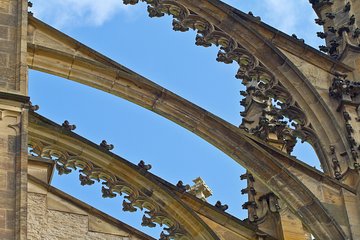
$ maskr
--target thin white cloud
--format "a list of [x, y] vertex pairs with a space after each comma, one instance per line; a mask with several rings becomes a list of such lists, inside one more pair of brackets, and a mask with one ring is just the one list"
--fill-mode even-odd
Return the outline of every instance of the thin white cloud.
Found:
[[33, 9], [30, 10], [34, 12], [35, 16], [49, 23], [54, 26], [59, 28], [73, 26], [86, 25], [90, 25], [99, 26], [112, 18], [116, 14], [121, 11], [126, 11], [128, 7], [124, 5], [121, 0], [100, 0], [102, 1], [91, 0], [33, 0]]
[[[125, 6], [121, 0], [37, 0], [32, 0], [34, 6], [32, 10], [35, 16], [41, 19], [57, 28], [64, 28], [87, 25], [96, 26], [101, 26], [119, 13], [126, 13], [129, 17], [134, 16], [134, 6]], [[289, 34], [296, 33], [299, 38], [305, 38], [309, 44], [316, 46], [321, 45], [322, 42], [315, 38], [317, 31], [323, 30], [314, 24], [315, 15], [308, 0], [226, 0], [224, 1], [242, 10], [247, 9], [253, 11], [254, 14], [261, 17], [264, 22], [276, 28]], [[142, 5], [140, 11], [146, 11]]]
[[254, 15], [259, 16], [264, 22], [281, 30], [288, 33], [293, 31], [298, 23], [304, 16], [300, 14], [302, 9], [306, 8], [311, 6], [307, 0], [222, 0], [239, 9], [246, 12], [251, 11]]
[[312, 10], [311, 5], [308, 0], [263, 0], [263, 8], [262, 6], [263, 13], [258, 14], [263, 17], [265, 22], [269, 24], [290, 35], [294, 33], [300, 38], [304, 38], [307, 43], [315, 47], [321, 45], [322, 41], [316, 38], [316, 31], [322, 31], [322, 28], [316, 25], [314, 21], [316, 15], [314, 11]]
[[270, 19], [273, 24], [277, 25], [280, 30], [287, 32], [292, 32], [294, 31], [297, 24], [298, 20], [300, 20], [299, 12], [301, 12], [301, 9], [299, 9], [299, 1], [297, 0], [298, 4], [295, 4], [294, 0], [286, 0], [288, 1], [280, 0], [264, 0], [264, 6], [266, 10], [265, 13], [266, 17]]

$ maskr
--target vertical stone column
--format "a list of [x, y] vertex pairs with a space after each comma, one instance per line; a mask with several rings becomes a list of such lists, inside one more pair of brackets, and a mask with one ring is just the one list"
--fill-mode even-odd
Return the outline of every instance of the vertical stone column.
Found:
[[324, 31], [318, 33], [318, 36], [326, 40], [326, 47], [322, 47], [322, 51], [328, 52], [332, 57], [338, 58], [344, 51], [347, 45], [351, 45], [357, 48], [360, 42], [360, 27], [359, 23], [360, 17], [360, 5], [359, 1], [355, 0], [340, 1], [334, 0], [310, 0], [310, 1], [319, 18], [315, 22], [324, 27]]
[[1, 73], [0, 80], [0, 91], [5, 92], [11, 92], [16, 94], [27, 95], [27, 66], [26, 62], [27, 44], [27, 1], [23, 0], [0, 0], [0, 69]]
[[[290, 154], [296, 143], [296, 137], [293, 135], [296, 130], [289, 127], [287, 122], [283, 120], [282, 109], [275, 108], [271, 94], [267, 94], [261, 88], [262, 81], [257, 80], [261, 78], [248, 78], [248, 80], [242, 80], [247, 90], [240, 93], [245, 97], [241, 102], [245, 109], [241, 114], [243, 117], [241, 128], [265, 141], [270, 145], [286, 153]], [[241, 194], [248, 194], [248, 201], [242, 205], [243, 209], [248, 209], [248, 221], [257, 225], [259, 229], [277, 239], [282, 240], [286, 239], [307, 240], [311, 240], [311, 235], [304, 227], [302, 223], [296, 215], [292, 213], [286, 205], [267, 187], [259, 181], [254, 178], [251, 173], [248, 172], [240, 176], [241, 181], [247, 179], [247, 188], [241, 190]]]
[[[340, 176], [341, 181], [346, 184], [355, 188], [359, 186], [360, 160], [359, 158], [360, 154], [360, 131], [359, 133], [360, 126], [359, 122], [360, 116], [359, 110], [360, 102], [360, 83], [357, 81], [351, 81], [347, 79], [347, 75], [336, 73], [334, 78], [332, 81], [332, 85], [329, 90], [330, 96], [332, 98], [339, 103], [337, 110], [338, 114], [342, 115], [344, 121], [343, 126], [347, 139], [351, 154], [349, 162], [349, 166], [346, 172]], [[356, 195], [344, 189], [341, 192], [343, 203], [343, 207], [347, 217], [346, 222], [343, 223], [343, 228], [348, 228], [349, 234], [354, 239], [358, 239], [360, 235], [360, 230], [359, 226], [360, 222], [359, 208], [358, 206], [360, 198], [359, 197], [359, 190]], [[335, 157], [333, 160], [334, 166], [333, 164], [334, 169], [342, 168]], [[334, 148], [333, 152], [337, 150]]]
[[26, 103], [28, 102], [27, 93], [27, 67], [26, 63], [27, 41], [27, 0], [0, 0], [0, 239], [26, 239], [26, 220], [27, 166], [27, 122], [28, 120]]

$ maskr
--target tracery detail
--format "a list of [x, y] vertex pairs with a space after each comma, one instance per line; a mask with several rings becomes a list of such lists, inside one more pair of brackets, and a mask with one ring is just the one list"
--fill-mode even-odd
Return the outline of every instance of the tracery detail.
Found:
[[[199, 46], [209, 47], [213, 45], [220, 47], [216, 60], [228, 64], [235, 62], [240, 66], [235, 76], [238, 79], [242, 79], [242, 83], [246, 86], [246, 92], [241, 93], [245, 98], [240, 102], [246, 109], [241, 114], [244, 118], [240, 127], [245, 130], [261, 136], [261, 131], [271, 131], [278, 135], [281, 139], [287, 143], [287, 148], [291, 151], [296, 142], [297, 136], [304, 141], [308, 141], [312, 144], [318, 141], [316, 135], [302, 110], [292, 98], [290, 93], [277, 81], [272, 73], [253, 55], [244, 48], [230, 36], [212, 24], [208, 21], [174, 0], [140, 0], [148, 5], [149, 17], [160, 17], [166, 14], [174, 16], [172, 24], [174, 30], [184, 32], [192, 29], [197, 32], [195, 40], [195, 44]], [[247, 119], [253, 102], [256, 102], [263, 106], [262, 110], [263, 114], [255, 119]], [[284, 126], [284, 121], [278, 120], [284, 117], [293, 120], [293, 129]], [[271, 99], [277, 99], [280, 103], [280, 108], [275, 108], [272, 103]], [[124, 4], [137, 4], [139, 0], [123, 0]], [[270, 113], [274, 113], [277, 117], [265, 120]], [[250, 127], [245, 123], [253, 122]]]
[[[244, 107], [244, 111], [240, 113], [243, 118], [240, 128], [266, 141], [271, 141], [283, 151], [289, 154], [291, 153], [296, 143], [298, 138], [311, 144], [319, 147], [319, 140], [305, 114], [291, 95], [286, 89], [260, 61], [230, 36], [208, 21], [175, 1], [157, 0], [140, 0], [148, 5], [149, 17], [159, 17], [165, 14], [172, 15], [173, 19], [172, 25], [174, 30], [184, 32], [192, 29], [196, 31], [195, 44], [198, 46], [209, 47], [213, 45], [220, 47], [216, 60], [226, 64], [230, 64], [236, 62], [239, 66], [235, 77], [242, 80], [242, 84], [246, 86], [246, 90], [239, 93], [244, 97], [239, 103]], [[249, 201], [244, 204], [243, 208], [248, 209], [249, 221], [258, 223], [265, 219], [270, 213], [278, 212], [279, 208], [278, 199], [272, 192], [267, 189], [261, 193], [268, 195], [260, 199], [254, 195], [257, 195], [252, 182], [253, 181], [249, 180], [247, 189], [243, 192], [249, 194]], [[139, 0], [125, 0], [124, 4], [137, 4]]]
[[132, 184], [123, 180], [117, 176], [95, 165], [91, 161], [78, 156], [66, 150], [62, 149], [57, 146], [52, 145], [33, 139], [29, 139], [29, 154], [39, 157], [49, 159], [55, 161], [55, 165], [59, 175], [68, 174], [74, 170], [80, 169], [79, 178], [81, 185], [91, 185], [98, 181], [103, 185], [101, 190], [103, 198], [112, 198], [124, 195], [124, 199], [122, 203], [123, 211], [134, 212], [138, 210], [144, 211], [141, 226], [155, 227], [157, 224], [163, 228], [159, 240], [168, 240], [172, 239], [181, 240], [188, 240], [190, 239], [185, 231], [176, 220], [167, 215], [156, 202], [151, 199], [152, 192], [147, 190], [137, 188]]

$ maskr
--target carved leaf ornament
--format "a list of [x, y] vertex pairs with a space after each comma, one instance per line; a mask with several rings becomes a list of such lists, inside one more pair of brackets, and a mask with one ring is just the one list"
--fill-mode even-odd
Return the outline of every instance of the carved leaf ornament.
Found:
[[143, 192], [128, 182], [126, 182], [113, 174], [95, 165], [90, 161], [77, 156], [56, 146], [50, 145], [34, 139], [29, 139], [29, 154], [39, 157], [49, 159], [55, 161], [55, 166], [59, 174], [68, 174], [74, 170], [79, 169], [79, 178], [81, 185], [91, 185], [97, 182], [101, 182], [102, 186], [102, 197], [107, 198], [112, 198], [123, 195], [124, 197], [122, 204], [124, 211], [134, 212], [138, 210], [144, 211], [141, 226], [154, 227], [158, 225], [164, 228], [161, 233], [160, 240], [168, 240], [172, 239], [179, 240], [191, 240], [185, 230], [181, 228], [180, 224], [174, 219], [167, 215], [151, 197], [151, 193]]

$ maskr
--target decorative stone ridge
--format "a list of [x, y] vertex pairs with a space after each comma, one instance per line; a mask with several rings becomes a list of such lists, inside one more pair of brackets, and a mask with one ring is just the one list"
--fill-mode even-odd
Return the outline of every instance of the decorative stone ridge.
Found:
[[30, 139], [29, 142], [29, 153], [34, 156], [38, 156], [55, 161], [57, 170], [59, 174], [68, 174], [73, 170], [80, 169], [79, 179], [82, 185], [91, 185], [95, 183], [95, 181], [102, 183], [102, 196], [105, 198], [113, 198], [119, 195], [125, 194], [122, 205], [124, 211], [134, 212], [138, 209], [145, 210], [142, 220], [141, 226], [155, 227], [157, 224], [164, 227], [164, 231], [161, 232], [160, 240], [168, 240], [172, 239], [179, 240], [190, 240], [185, 230], [181, 228], [179, 222], [167, 215], [161, 208], [157, 202], [153, 201], [151, 197], [152, 193], [137, 188], [132, 184], [123, 180], [111, 173], [95, 165], [87, 159], [80, 157], [73, 153], [53, 145], [47, 144], [38, 140]]

